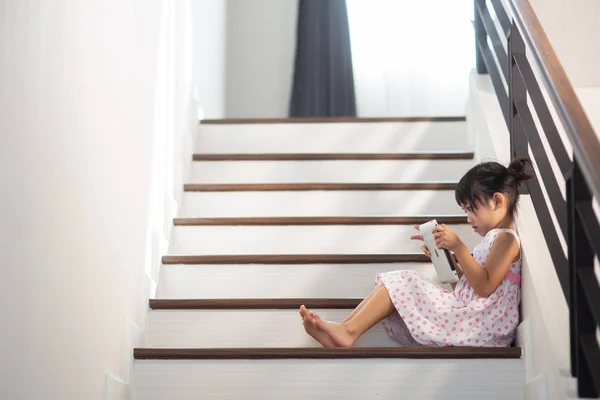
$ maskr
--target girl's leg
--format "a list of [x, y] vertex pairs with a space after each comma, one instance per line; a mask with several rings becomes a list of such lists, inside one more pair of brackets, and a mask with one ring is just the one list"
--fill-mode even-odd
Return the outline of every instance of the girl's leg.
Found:
[[351, 347], [357, 339], [369, 329], [396, 310], [385, 287], [381, 284], [372, 294], [369, 300], [349, 319], [342, 323], [336, 323], [323, 321], [315, 314], [313, 318], [316, 327], [321, 330], [327, 333], [337, 347]]
[[341, 323], [343, 323], [347, 322], [355, 316], [364, 306], [372, 297], [383, 284], [378, 284], [380, 285], [376, 286], [374, 290], [362, 301], [361, 302]]
[[[321, 319], [312, 311], [307, 310], [304, 306], [301, 306], [299, 311], [306, 332], [325, 347], [337, 347], [329, 335], [329, 334], [320, 329], [316, 325], [315, 317]], [[340, 323], [346, 323], [351, 319], [359, 312], [378, 290], [378, 289], [384, 285], [380, 284]]]
[[383, 284], [380, 284], [366, 297], [359, 304], [341, 323], [343, 323], [347, 322], [355, 316], [364, 306], [372, 297]]

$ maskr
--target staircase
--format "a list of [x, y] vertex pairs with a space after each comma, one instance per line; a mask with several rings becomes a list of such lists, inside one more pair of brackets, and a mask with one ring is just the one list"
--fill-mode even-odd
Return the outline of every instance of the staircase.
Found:
[[193, 166], [184, 190], [184, 197], [172, 231], [169, 254], [164, 256], [155, 300], [150, 300], [144, 348], [134, 349], [134, 395], [136, 400], [241, 399], [522, 399], [524, 375], [520, 348], [399, 348], [379, 324], [363, 336], [352, 349], [324, 349], [304, 332], [298, 313], [300, 303], [319, 311], [324, 319], [341, 320], [372, 290], [376, 273], [398, 269], [414, 269], [436, 281], [434, 268], [419, 251], [419, 244], [409, 240], [414, 225], [435, 218], [453, 227], [470, 248], [481, 239], [472, 232], [454, 199], [455, 184], [476, 161], [468, 144], [466, 123], [463, 118], [406, 118], [398, 119], [280, 120], [234, 120], [204, 121], [199, 127]]

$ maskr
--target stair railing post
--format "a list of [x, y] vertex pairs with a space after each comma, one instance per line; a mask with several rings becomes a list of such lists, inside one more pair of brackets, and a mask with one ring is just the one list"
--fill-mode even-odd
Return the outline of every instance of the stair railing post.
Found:
[[576, 213], [575, 209], [574, 184], [573, 173], [574, 175], [574, 166], [566, 176], [566, 198], [567, 202], [568, 232], [567, 244], [568, 250], [569, 274], [569, 296], [567, 300], [569, 308], [570, 342], [570, 361], [571, 375], [577, 378], [577, 367], [578, 339], [576, 326], [577, 324], [576, 301], [576, 281], [577, 277], [574, 251], [575, 247], [575, 223]]
[[569, 247], [569, 259], [571, 283], [571, 304], [569, 309], [571, 326], [571, 363], [572, 373], [577, 379], [578, 396], [585, 398], [598, 398], [600, 394], [595, 385], [591, 369], [586, 357], [591, 357], [591, 354], [586, 354], [582, 341], [591, 338], [595, 343], [596, 337], [596, 322], [584, 291], [581, 271], [594, 268], [595, 253], [589, 238], [586, 234], [578, 208], [591, 208], [592, 196], [578, 163], [578, 159], [574, 156], [572, 172], [570, 179], [570, 190], [571, 200], [569, 206], [569, 224], [570, 228]]
[[[527, 139], [518, 111], [517, 104], [522, 103], [527, 104], [527, 91], [525, 83], [519, 71], [514, 55], [525, 55], [526, 47], [522, 37], [516, 25], [512, 23], [511, 28], [507, 36], [508, 49], [507, 53], [508, 71], [508, 88], [510, 148], [511, 158], [524, 157], [529, 157], [529, 152]], [[521, 194], [528, 194], [527, 186], [523, 186], [520, 190]]]
[[480, 43], [487, 41], [487, 34], [478, 10], [481, 7], [486, 7], [485, 0], [474, 0], [474, 26], [475, 30], [476, 64], [477, 74], [487, 74], [488, 72], [482, 53], [480, 49]]

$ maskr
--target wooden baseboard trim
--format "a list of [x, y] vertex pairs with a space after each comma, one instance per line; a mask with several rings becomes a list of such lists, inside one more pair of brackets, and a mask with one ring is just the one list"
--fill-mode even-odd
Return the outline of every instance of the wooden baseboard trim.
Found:
[[271, 183], [249, 184], [184, 184], [184, 192], [222, 192], [245, 191], [359, 191], [370, 190], [378, 191], [401, 190], [455, 190], [457, 183], [451, 182], [443, 183], [291, 183]]
[[338, 264], [393, 263], [424, 263], [432, 261], [422, 253], [406, 253], [404, 254], [304, 254], [292, 255], [288, 254], [276, 255], [205, 255], [201, 256], [195, 255], [168, 255], [162, 257], [162, 263], [166, 265], [181, 264], [193, 265], [200, 264]]
[[376, 117], [370, 118], [366, 117], [362, 118], [356, 117], [332, 117], [316, 118], [312, 117], [302, 118], [235, 118], [213, 119], [205, 119], [200, 121], [200, 124], [205, 125], [238, 124], [279, 124], [302, 123], [362, 123], [385, 122], [462, 122], [466, 121], [466, 117], [462, 116], [449, 116], [447, 117]]
[[255, 154], [208, 154], [198, 153], [193, 155], [193, 161], [297, 161], [348, 160], [468, 160], [474, 158], [474, 152], [440, 152], [436, 153], [275, 153], [263, 154], [259, 153]]
[[435, 218], [439, 224], [463, 224], [467, 223], [466, 217], [462, 215], [448, 215], [446, 216], [412, 216], [390, 217], [371, 216], [365, 217], [259, 217], [236, 217], [214, 218], [174, 218], [174, 226], [276, 226], [299, 225], [404, 225], [423, 224]]
[[253, 359], [257, 360], [274, 359], [363, 359], [370, 358], [423, 359], [517, 359], [521, 358], [522, 351], [520, 347], [447, 347], [425, 348], [380, 347], [328, 348], [318, 348], [192, 348], [188, 349], [172, 348], [134, 348], [134, 359], [139, 360], [237, 360], [244, 360]]

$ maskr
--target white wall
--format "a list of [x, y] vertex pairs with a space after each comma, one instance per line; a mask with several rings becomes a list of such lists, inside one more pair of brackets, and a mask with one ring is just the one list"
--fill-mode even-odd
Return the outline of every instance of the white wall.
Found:
[[600, 42], [598, 38], [600, 34], [600, 2], [593, 0], [530, 0], [530, 1], [571, 81], [575, 87], [600, 86], [600, 73], [598, 69], [600, 62]]
[[583, 88], [576, 88], [575, 90], [578, 97], [598, 137], [600, 138], [600, 87], [585, 87]]
[[268, 118], [287, 117], [288, 113], [293, 77], [295, 53], [296, 28], [298, 0], [228, 0], [227, 13], [227, 38], [226, 113], [227, 117], [242, 118]]
[[[168, 231], [191, 148], [189, 142], [196, 124], [196, 106], [191, 100], [192, 74], [192, 35], [190, 2], [186, 0], [127, 0], [113, 3], [100, 0], [66, 0], [60, 3], [37, 0], [22, 2], [1, 0], [0, 9], [0, 252], [2, 256], [0, 282], [2, 326], [0, 345], [0, 399], [77, 399], [126, 398], [132, 345], [139, 344], [139, 329], [143, 328], [148, 297], [152, 291], [161, 252], [165, 250]], [[222, 97], [219, 88], [201, 91], [210, 105], [209, 92]], [[210, 38], [221, 38], [222, 34], [216, 27]], [[222, 18], [215, 10], [214, 19]]]
[[194, 27], [194, 69], [196, 73], [195, 80], [195, 97], [202, 108], [204, 118], [222, 118], [225, 114], [226, 54], [226, 24], [227, 0], [192, 0], [192, 15]]

